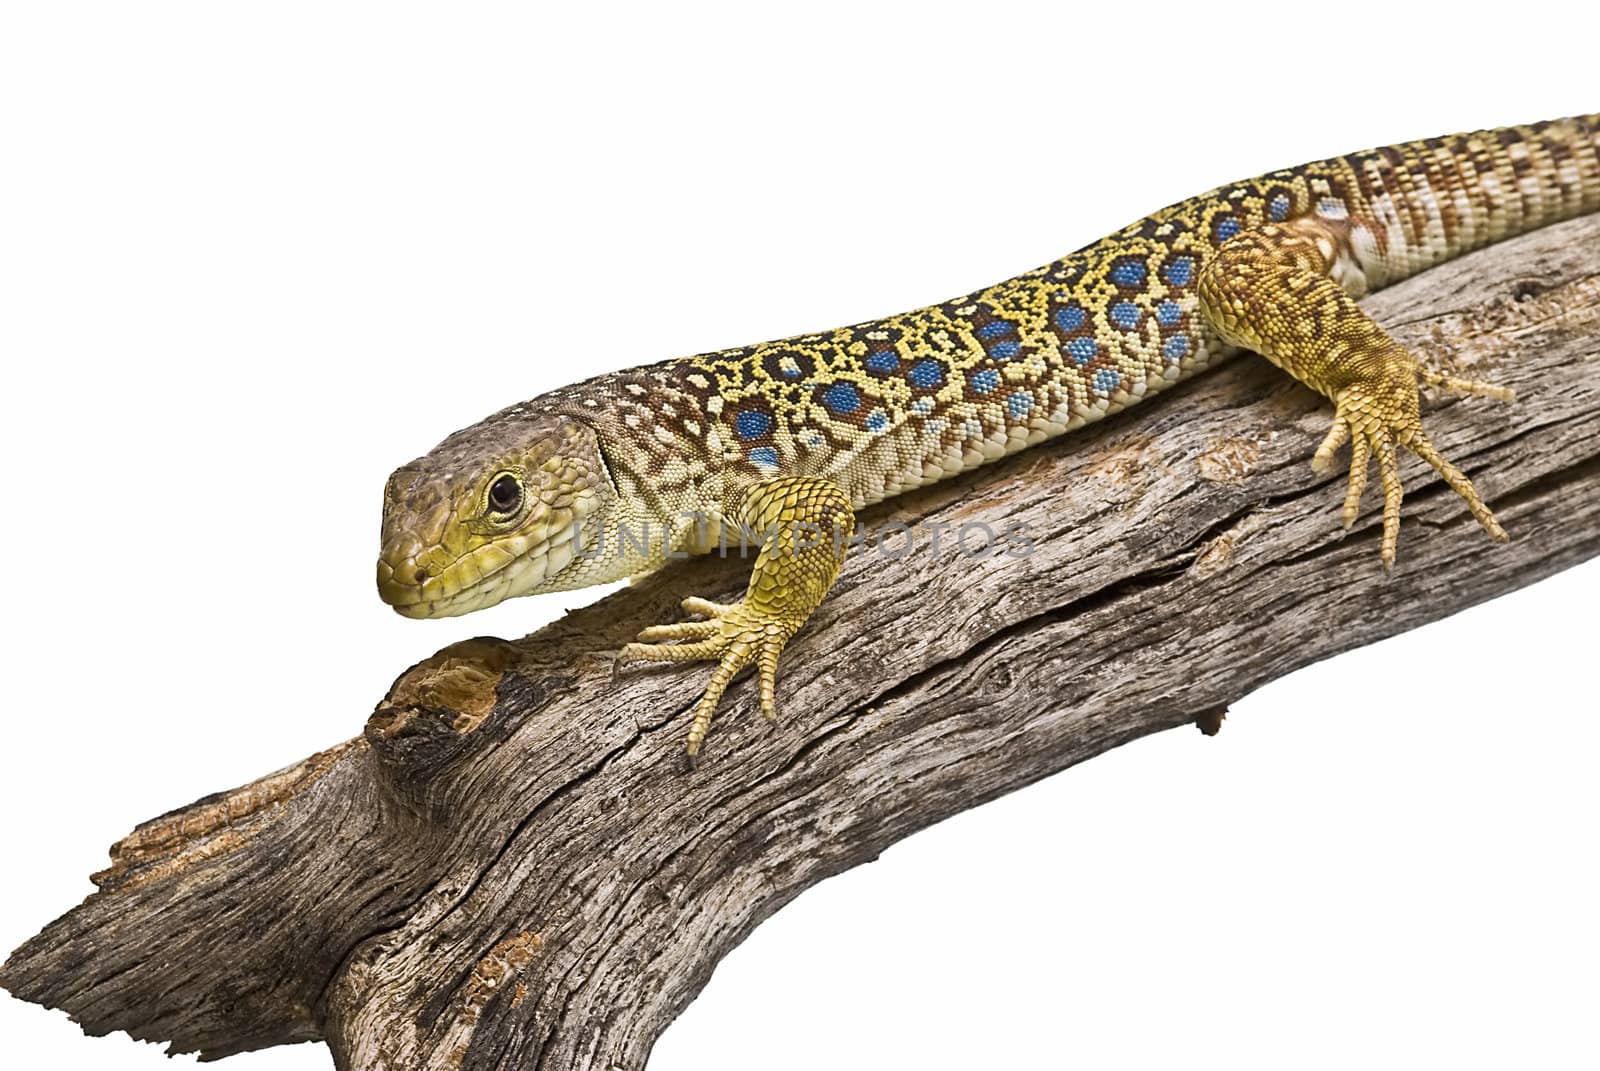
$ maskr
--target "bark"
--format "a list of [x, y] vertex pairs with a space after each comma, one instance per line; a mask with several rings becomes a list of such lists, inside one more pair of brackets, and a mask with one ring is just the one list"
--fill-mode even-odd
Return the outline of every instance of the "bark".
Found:
[[[869, 528], [918, 523], [917, 553], [860, 553], [786, 656], [778, 725], [756, 717], [749, 682], [734, 687], [697, 769], [682, 760], [688, 712], [705, 677], [705, 667], [612, 667], [611, 654], [643, 625], [673, 619], [680, 596], [736, 597], [747, 572], [737, 560], [687, 562], [520, 641], [468, 640], [405, 672], [356, 738], [278, 774], [147, 823], [115, 847], [95, 893], [13, 954], [0, 979], [16, 997], [68, 1010], [91, 1034], [120, 1030], [210, 1058], [281, 1043], [325, 1038], [339, 1067], [354, 1069], [641, 1068], [658, 1034], [705, 984], [718, 960], [765, 918], [813, 883], [867, 860], [912, 832], [1147, 733], [1187, 725], [1214, 732], [1229, 702], [1302, 665], [1399, 632], [1547, 576], [1600, 551], [1600, 217], [1562, 225], [1439, 268], [1365, 303], [1406, 342], [1447, 366], [1517, 387], [1518, 403], [1433, 398], [1425, 419], [1439, 447], [1472, 475], [1515, 540], [1492, 545], [1456, 497], [1412, 457], [1399, 569], [1387, 577], [1378, 565], [1378, 494], [1349, 535], [1336, 524], [1344, 474], [1313, 475], [1307, 462], [1329, 423], [1329, 406], [1256, 358], [1239, 360], [1127, 415], [869, 513]], [[1024, 530], [1032, 552], [964, 559], [954, 545], [962, 524]], [[929, 526], [949, 526], [935, 553]]]

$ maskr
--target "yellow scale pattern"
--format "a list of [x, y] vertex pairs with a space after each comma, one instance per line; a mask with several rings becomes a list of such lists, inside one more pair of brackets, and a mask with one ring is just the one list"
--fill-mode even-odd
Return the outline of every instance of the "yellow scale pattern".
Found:
[[[1370, 459], [1377, 459], [1385, 495], [1384, 564], [1394, 562], [1401, 510], [1395, 448], [1405, 445], [1435, 466], [1494, 538], [1505, 536], [1468, 480], [1433, 449], [1419, 423], [1417, 381], [1505, 398], [1509, 392], [1421, 368], [1352, 299], [1470, 250], [1546, 224], [1600, 210], [1600, 114], [1430, 139], [1334, 158], [1234, 183], [1164, 209], [1051, 264], [952, 301], [863, 324], [612, 373], [512, 407], [454, 436], [390, 480], [379, 585], [386, 599], [414, 617], [463, 612], [502, 598], [614, 579], [660, 566], [670, 548], [705, 549], [682, 520], [694, 514], [722, 523], [750, 517], [843, 530], [853, 525], [853, 510], [1004, 456], [1133, 404], [1243, 348], [1254, 349], [1335, 402], [1335, 425], [1313, 462], [1324, 467], [1347, 441], [1354, 451], [1344, 519], [1353, 521]], [[692, 600], [685, 606], [708, 620], [652, 629], [622, 653], [625, 661], [712, 659], [720, 664], [695, 716], [690, 752], [698, 751], [715, 705], [735, 673], [749, 663], [760, 669], [762, 710], [773, 716], [777, 654], [820, 602], [842, 562], [843, 550], [823, 540], [814, 546], [763, 545], [750, 595], [734, 608]], [[615, 496], [579, 499], [577, 511], [597, 533], [641, 522], [661, 525], [670, 535], [656, 551], [617, 548], [590, 558], [551, 549], [557, 537], [534, 496], [499, 528], [479, 514], [488, 484], [509, 474], [559, 471], [563, 458], [528, 445], [570, 440], [573, 428], [594, 441], [573, 454], [586, 474], [602, 456]], [[496, 569], [477, 568], [489, 598], [460, 580], [458, 562], [491, 558], [510, 544], [546, 559], [519, 584], [491, 587]], [[465, 503], [455, 515], [417, 518], [412, 501]], [[450, 559], [434, 569], [426, 555]]]

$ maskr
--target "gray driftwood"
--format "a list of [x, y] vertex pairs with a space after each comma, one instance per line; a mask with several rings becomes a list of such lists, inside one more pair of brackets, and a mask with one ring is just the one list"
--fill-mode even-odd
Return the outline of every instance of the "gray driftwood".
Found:
[[[1600, 551], [1600, 218], [1560, 226], [1447, 266], [1372, 299], [1368, 307], [1430, 358], [1518, 388], [1517, 404], [1435, 399], [1426, 420], [1441, 449], [1470, 472], [1515, 538], [1509, 547], [1489, 543], [1454, 496], [1413, 457], [1399, 569], [1387, 578], [1379, 568], [1376, 493], [1352, 535], [1336, 524], [1343, 475], [1314, 476], [1307, 462], [1327, 425], [1330, 407], [1258, 359], [1243, 359], [1105, 425], [891, 504], [866, 520], [950, 526], [939, 555], [859, 555], [785, 660], [782, 723], [772, 727], [753, 714], [749, 683], [735, 688], [697, 770], [682, 761], [686, 716], [706, 669], [631, 668], [613, 677], [611, 654], [642, 625], [671, 619], [681, 595], [736, 596], [746, 572], [738, 562], [688, 562], [521, 641], [470, 640], [406, 672], [374, 712], [363, 736], [254, 784], [148, 822], [116, 847], [96, 892], [17, 951], [0, 974], [15, 996], [68, 1010], [91, 1034], [120, 1030], [213, 1057], [293, 1041], [326, 1038], [338, 1066], [355, 1070], [641, 1068], [660, 1033], [705, 984], [718, 960], [765, 918], [813, 883], [867, 860], [914, 831], [1142, 735], [1215, 720], [1232, 700], [1302, 665], [1422, 624], [1554, 573]], [[1030, 556], [961, 560], [950, 537], [967, 522], [1021, 523], [1036, 543]]]

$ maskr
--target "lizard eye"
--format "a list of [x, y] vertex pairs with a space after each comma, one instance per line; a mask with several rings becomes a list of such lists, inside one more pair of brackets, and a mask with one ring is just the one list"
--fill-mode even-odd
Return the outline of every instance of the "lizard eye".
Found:
[[518, 480], [513, 474], [501, 474], [490, 486], [488, 494], [488, 504], [491, 511], [497, 514], [506, 515], [516, 512], [522, 502], [523, 492]]

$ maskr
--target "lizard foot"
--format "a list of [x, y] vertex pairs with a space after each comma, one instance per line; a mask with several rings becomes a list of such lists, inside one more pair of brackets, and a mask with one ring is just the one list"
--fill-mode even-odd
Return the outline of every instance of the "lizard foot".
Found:
[[693, 760], [710, 729], [713, 713], [732, 680], [743, 669], [754, 664], [759, 673], [760, 709], [769, 720], [777, 720], [775, 696], [778, 660], [785, 646], [821, 602], [837, 577], [855, 523], [848, 495], [834, 483], [816, 478], [790, 477], [758, 482], [744, 494], [737, 516], [743, 534], [758, 541], [760, 547], [745, 597], [735, 604], [720, 604], [697, 598], [684, 600], [683, 610], [704, 619], [648, 628], [620, 652], [619, 663], [713, 661], [718, 664], [694, 712], [686, 750]]
[[1334, 423], [1313, 457], [1312, 466], [1316, 472], [1328, 471], [1336, 451], [1349, 440], [1352, 450], [1347, 489], [1341, 516], [1346, 529], [1355, 522], [1366, 483], [1370, 457], [1377, 456], [1384, 495], [1383, 533], [1380, 557], [1386, 569], [1392, 568], [1396, 555], [1403, 492], [1399, 476], [1395, 447], [1404, 446], [1428, 462], [1465, 501], [1471, 513], [1494, 541], [1507, 542], [1507, 535], [1466, 475], [1442, 456], [1424, 432], [1418, 411], [1416, 379], [1447, 389], [1509, 400], [1514, 394], [1507, 388], [1458, 378], [1417, 366], [1398, 351], [1382, 377], [1356, 383], [1337, 393]]
[[801, 623], [784, 619], [782, 615], [758, 609], [745, 600], [729, 605], [692, 597], [682, 601], [684, 612], [705, 618], [701, 620], [649, 627], [640, 632], [636, 643], [626, 645], [619, 654], [618, 663], [714, 661], [718, 663], [710, 681], [695, 708], [686, 750], [691, 758], [697, 755], [710, 728], [713, 713], [730, 683], [741, 670], [753, 664], [759, 669], [761, 713], [770, 721], [777, 721], [775, 696], [778, 660], [781, 652]]

